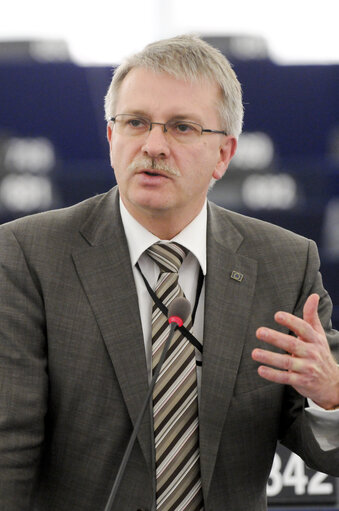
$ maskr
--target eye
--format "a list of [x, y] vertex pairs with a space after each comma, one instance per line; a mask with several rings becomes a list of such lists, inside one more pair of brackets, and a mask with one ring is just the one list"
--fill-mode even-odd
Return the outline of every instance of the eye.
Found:
[[192, 122], [182, 121], [175, 121], [172, 126], [172, 127], [177, 135], [195, 135], [200, 134], [201, 130], [200, 126]]
[[194, 131], [194, 127], [190, 124], [185, 122], [176, 122], [174, 125], [174, 127], [178, 132], [183, 133], [189, 133], [193, 131]]
[[126, 119], [125, 122], [127, 126], [133, 129], [143, 129], [147, 128], [148, 124], [149, 123], [145, 120], [141, 118], [136, 118], [133, 117]]

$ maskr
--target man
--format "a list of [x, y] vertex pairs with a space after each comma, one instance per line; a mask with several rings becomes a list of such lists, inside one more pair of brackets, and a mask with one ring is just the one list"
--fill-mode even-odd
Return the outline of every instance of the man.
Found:
[[[159, 247], [181, 252], [183, 260], [173, 288], [182, 290], [196, 310], [193, 328], [194, 339], [203, 344], [203, 352], [194, 354], [194, 401], [198, 395], [199, 419], [192, 416], [191, 425], [183, 428], [178, 441], [191, 435], [200, 442], [194, 459], [195, 481], [181, 493], [178, 480], [166, 482], [166, 494], [161, 493], [159, 477], [167, 477], [165, 467], [159, 465], [155, 402], [145, 413], [112, 508], [129, 511], [158, 509], [253, 510], [266, 510], [266, 485], [278, 439], [303, 457], [309, 466], [339, 477], [339, 441], [338, 437], [339, 369], [332, 353], [339, 357], [339, 336], [330, 323], [331, 303], [321, 281], [315, 243], [274, 226], [229, 212], [205, 201], [210, 182], [222, 178], [236, 149], [242, 123], [241, 87], [224, 56], [196, 37], [182, 36], [150, 45], [118, 67], [105, 100], [111, 163], [119, 187], [65, 210], [46, 213], [7, 224], [0, 229], [1, 310], [0, 508], [9, 511], [103, 511], [135, 422], [144, 401], [152, 374], [152, 340], [155, 315], [159, 319], [155, 294], [170, 272], [160, 271], [151, 251]], [[189, 350], [188, 334], [178, 334], [178, 338]], [[173, 392], [169, 401], [176, 402], [179, 392]]]

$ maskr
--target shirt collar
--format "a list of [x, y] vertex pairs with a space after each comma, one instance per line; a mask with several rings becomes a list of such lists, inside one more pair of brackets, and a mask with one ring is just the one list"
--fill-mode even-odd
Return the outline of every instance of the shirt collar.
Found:
[[[205, 201], [203, 208], [197, 216], [177, 235], [171, 240], [179, 243], [190, 251], [197, 259], [204, 275], [206, 275], [206, 238], [207, 216], [207, 201]], [[130, 254], [132, 266], [135, 266], [142, 254], [153, 244], [161, 240], [146, 229], [129, 213], [120, 198], [120, 211]]]

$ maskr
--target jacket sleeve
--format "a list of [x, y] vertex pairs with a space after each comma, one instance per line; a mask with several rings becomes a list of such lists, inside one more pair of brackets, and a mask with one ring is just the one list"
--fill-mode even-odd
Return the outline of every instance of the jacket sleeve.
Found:
[[30, 507], [30, 500], [38, 470], [44, 439], [44, 420], [47, 404], [47, 373], [44, 308], [38, 280], [26, 261], [25, 256], [15, 236], [7, 225], [0, 228], [0, 508], [9, 511], [28, 511]]
[[[290, 449], [300, 455], [308, 466], [315, 469], [339, 477], [339, 447], [326, 451], [321, 448], [316, 438], [312, 429], [312, 420], [306, 412], [305, 409], [306, 400], [301, 396], [291, 387], [286, 386], [285, 395], [282, 424], [283, 428], [281, 442]], [[324, 288], [319, 270], [320, 263], [317, 249], [315, 243], [310, 240], [307, 263], [303, 283], [298, 301], [294, 313], [301, 318], [303, 314], [303, 306], [308, 296], [313, 293], [319, 294], [320, 298], [318, 313], [324, 329], [333, 354], [339, 363], [339, 332], [333, 329], [331, 323], [332, 303], [328, 294]], [[326, 421], [323, 426], [326, 428]]]

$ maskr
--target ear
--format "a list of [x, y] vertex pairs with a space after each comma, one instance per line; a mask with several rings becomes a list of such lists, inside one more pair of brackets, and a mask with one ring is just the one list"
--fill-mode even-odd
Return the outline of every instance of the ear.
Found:
[[113, 130], [112, 129], [112, 123], [110, 122], [108, 122], [107, 127], [107, 139], [110, 145], [111, 145], [112, 134]]
[[110, 159], [111, 165], [113, 168], [112, 151], [112, 139], [113, 133], [112, 124], [110, 121], [107, 125], [107, 138], [109, 145], [110, 149], [109, 154], [110, 152]]
[[234, 155], [236, 151], [237, 145], [237, 139], [232, 136], [227, 136], [223, 142], [223, 143], [219, 148], [219, 159], [212, 175], [213, 178], [217, 180], [221, 179], [225, 173], [228, 167], [230, 162]]

